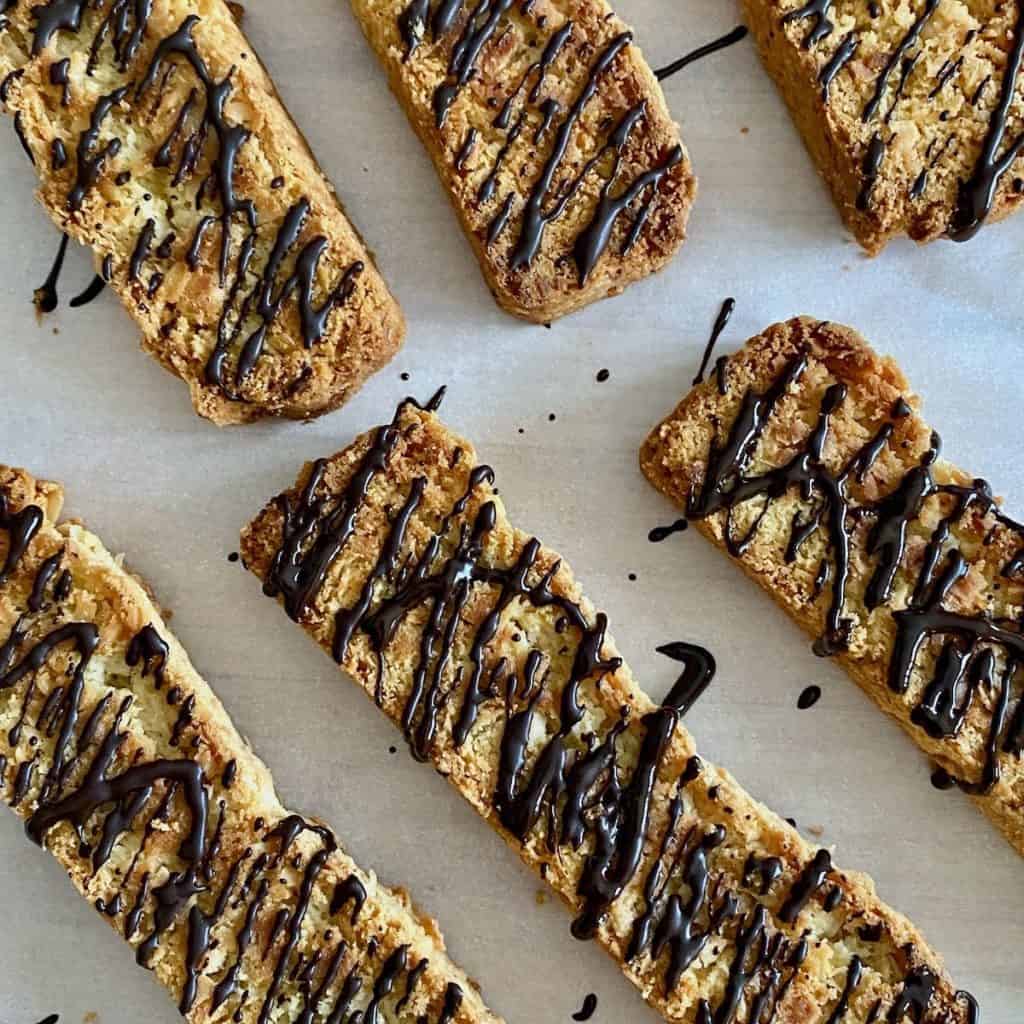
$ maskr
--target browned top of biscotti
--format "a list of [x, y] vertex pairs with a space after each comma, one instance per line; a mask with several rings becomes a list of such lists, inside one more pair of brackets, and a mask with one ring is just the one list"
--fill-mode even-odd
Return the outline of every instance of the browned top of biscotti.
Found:
[[728, 548], [816, 639], [817, 652], [837, 655], [854, 676], [989, 813], [1018, 849], [1024, 852], [1024, 710], [1018, 666], [1024, 658], [1022, 557], [1024, 529], [1001, 512], [988, 485], [940, 459], [940, 440], [924, 420], [906, 379], [892, 361], [878, 357], [857, 333], [847, 328], [804, 318], [771, 327], [726, 361], [651, 433], [641, 453], [642, 467], [654, 484], [684, 506], [713, 540]]
[[771, 69], [784, 80], [786, 89], [822, 94], [827, 133], [860, 179], [859, 195], [849, 197], [855, 208], [847, 212], [863, 244], [875, 251], [893, 234], [906, 234], [922, 242], [944, 235], [968, 239], [988, 217], [1002, 217], [1020, 204], [1019, 122], [1024, 111], [1019, 73], [1024, 43], [1024, 5], [1014, 0], [803, 0], [745, 0], [761, 41], [771, 38], [769, 61], [787, 65]]
[[222, 0], [89, 3], [85, 0], [52, 0], [9, 6], [0, 35], [1, 96], [40, 175], [40, 198], [61, 229], [94, 249], [97, 266], [142, 329], [144, 348], [188, 384], [197, 412], [219, 423], [242, 422], [269, 415], [310, 417], [337, 406], [396, 351], [405, 329], [401, 313], [246, 38]]
[[82, 525], [58, 522], [61, 488], [0, 466], [0, 798], [24, 819], [30, 837], [46, 845], [79, 890], [131, 944], [140, 963], [152, 969], [192, 1024], [233, 1021], [237, 1024], [300, 1024], [357, 1019], [385, 1024], [498, 1024], [466, 977], [448, 961], [436, 923], [417, 912], [403, 892], [389, 889], [352, 862], [329, 829], [314, 819], [291, 815], [280, 805], [268, 771], [238, 734], [217, 698], [196, 672], [143, 586]]
[[[593, 608], [562, 558], [510, 524], [493, 487], [493, 472], [431, 413], [407, 401], [389, 424], [331, 458], [306, 467], [294, 488], [272, 501], [242, 534], [242, 559], [320, 644], [331, 650], [356, 681], [403, 730], [414, 756], [431, 761], [565, 901], [575, 916], [574, 935], [599, 940], [652, 1005], [671, 1022], [736, 1022], [755, 1007], [778, 1024], [803, 1024], [839, 1013], [844, 1021], [966, 1021], [969, 1000], [956, 996], [938, 959], [910, 923], [879, 900], [867, 876], [833, 867], [831, 858], [745, 792], [727, 772], [699, 758], [674, 701], [659, 709], [638, 685], [607, 632], [607, 619]], [[689, 680], [676, 694], [700, 687], [713, 663], [693, 649], [679, 651]]]
[[609, 294], [662, 266], [681, 245], [696, 182], [659, 86], [626, 26], [603, 0], [499, 0], [479, 5], [457, 0], [354, 0], [355, 11], [367, 36], [387, 70], [393, 88], [430, 153], [499, 303], [511, 312], [538, 321], [547, 321]]

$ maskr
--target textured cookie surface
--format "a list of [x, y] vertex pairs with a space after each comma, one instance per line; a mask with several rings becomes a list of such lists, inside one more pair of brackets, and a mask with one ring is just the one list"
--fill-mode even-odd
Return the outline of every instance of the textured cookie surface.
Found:
[[406, 401], [393, 421], [332, 458], [306, 467], [295, 488], [271, 502], [243, 534], [244, 563], [404, 732], [414, 756], [432, 762], [570, 907], [577, 938], [598, 938], [650, 1003], [671, 1022], [774, 1022], [967, 1021], [972, 1001], [953, 990], [939, 960], [910, 923], [879, 900], [868, 877], [833, 867], [829, 853], [809, 846], [796, 831], [748, 795], [728, 773], [697, 757], [680, 710], [706, 680], [710, 666], [699, 651], [682, 652], [687, 670], [664, 707], [658, 708], [637, 685], [607, 632], [607, 619], [590, 605], [562, 559], [510, 525], [492, 486], [493, 472], [431, 413]]
[[242, 422], [270, 415], [309, 418], [339, 405], [398, 349], [405, 329], [402, 314], [261, 65], [223, 0], [51, 0], [0, 4], [0, 94], [40, 178], [39, 198], [61, 230], [93, 249], [98, 269], [139, 325], [145, 350], [186, 383], [198, 413], [220, 423]]
[[659, 85], [624, 25], [603, 0], [489, 0], [479, 3], [442, 0], [352, 0], [355, 12], [369, 41], [387, 71], [392, 88], [429, 153], [498, 303], [507, 311], [543, 323], [611, 294], [663, 266], [681, 245], [696, 183]]
[[815, 652], [835, 656], [857, 681], [949, 775], [988, 814], [1019, 852], [1024, 853], [1024, 702], [1020, 701], [1024, 640], [1020, 625], [1024, 602], [1024, 528], [1001, 512], [988, 485], [940, 459], [940, 440], [923, 419], [906, 379], [891, 360], [879, 358], [857, 333], [847, 328], [804, 318], [771, 327], [717, 367], [648, 438], [641, 452], [642, 469], [655, 486], [686, 508], [703, 534], [728, 552], [815, 638]]
[[972, 237], [986, 220], [997, 220], [1018, 208], [1023, 194], [1020, 123], [1024, 110], [1020, 69], [1024, 52], [1024, 5], [1015, 0], [810, 0], [743, 0], [748, 21], [768, 70], [777, 83], [849, 229], [869, 252], [878, 252], [892, 236], [907, 235], [923, 243], [945, 235], [961, 240]]
[[217, 698], [196, 672], [144, 587], [81, 524], [57, 523], [62, 497], [60, 488], [0, 466], [0, 798], [23, 818], [30, 837], [49, 848], [79, 891], [134, 948], [139, 963], [151, 969], [190, 1022], [333, 1024], [358, 1020], [366, 1024], [500, 1024], [465, 977], [448, 959], [435, 922], [417, 913], [405, 893], [389, 889], [353, 863], [324, 824], [285, 811], [267, 770], [239, 736]]

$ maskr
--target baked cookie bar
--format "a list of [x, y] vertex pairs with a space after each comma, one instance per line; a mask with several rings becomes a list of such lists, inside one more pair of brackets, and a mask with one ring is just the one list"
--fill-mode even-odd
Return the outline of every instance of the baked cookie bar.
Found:
[[716, 367], [649, 436], [641, 451], [641, 468], [656, 487], [684, 507], [702, 533], [733, 556], [744, 571], [767, 590], [814, 639], [815, 653], [836, 657], [859, 684], [944, 771], [936, 780], [967, 792], [1022, 854], [1024, 850], [1024, 702], [1020, 701], [1024, 639], [1020, 624], [1024, 597], [1024, 528], [1002, 512], [988, 484], [940, 459], [940, 439], [920, 415], [920, 404], [896, 364], [875, 354], [854, 330], [802, 317], [770, 328]]
[[484, 0], [473, 4], [452, 0], [352, 0], [356, 16], [388, 74], [390, 84], [431, 157], [497, 302], [507, 311], [535, 322], [548, 322], [596, 300], [622, 291], [627, 285], [661, 268], [682, 244], [696, 181], [659, 85], [626, 27], [603, 0]]
[[996, 221], [1018, 208], [1024, 194], [1021, 122], [1024, 111], [1020, 76], [1024, 47], [1024, 4], [1014, 0], [1003, 3], [956, 0], [743, 0], [746, 16], [766, 66], [787, 103], [813, 159], [829, 187], [847, 225], [867, 252], [875, 254], [894, 236], [907, 235], [923, 243], [945, 235], [957, 240], [970, 239], [986, 220]]
[[370, 1024], [500, 1024], [465, 977], [447, 958], [436, 923], [416, 911], [405, 893], [387, 888], [351, 860], [322, 822], [286, 812], [277, 799], [269, 772], [240, 737], [220, 703], [168, 629], [148, 590], [79, 523], [57, 523], [62, 499], [60, 487], [0, 466], [0, 798], [24, 819], [28, 837], [50, 849], [78, 889], [135, 949], [137, 959], [174, 995], [187, 1021], [244, 1024], [340, 1024], [357, 1020]]
[[939, 960], [910, 923], [879, 900], [867, 876], [833, 867], [829, 851], [810, 847], [797, 832], [747, 794], [727, 772], [699, 758], [680, 716], [713, 672], [713, 661], [698, 648], [672, 651], [685, 662], [683, 676], [661, 707], [639, 688], [608, 634], [606, 616], [594, 609], [559, 556], [511, 526], [493, 487], [494, 472], [428, 410], [406, 401], [392, 421], [333, 457], [305, 467], [295, 487], [271, 502], [243, 533], [243, 560], [264, 585], [403, 731], [414, 756], [432, 763], [570, 907], [575, 937], [600, 941], [648, 1001], [672, 1023], [733, 1024], [740, 1021], [947, 1022], [971, 1020], [973, 1000], [952, 988]]
[[140, 327], [144, 349], [188, 385], [197, 412], [220, 424], [243, 422], [270, 415], [309, 418], [338, 406], [397, 351], [404, 333], [404, 320], [363, 243], [223, 0], [47, 0], [41, 3], [0, 1], [0, 95], [40, 179], [39, 198], [61, 230], [93, 249], [102, 280], [116, 292]]

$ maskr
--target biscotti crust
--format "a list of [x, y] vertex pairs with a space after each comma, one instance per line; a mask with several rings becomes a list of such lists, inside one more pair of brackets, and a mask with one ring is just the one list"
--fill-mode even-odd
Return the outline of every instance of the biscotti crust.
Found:
[[236, 731], [220, 702], [196, 672], [144, 586], [79, 523], [57, 523], [62, 495], [58, 486], [0, 466], [0, 798], [25, 820], [29, 835], [52, 852], [78, 890], [130, 944], [176, 1001], [188, 1021], [274, 1024], [348, 1021], [357, 1010], [379, 1024], [500, 1024], [467, 978], [448, 960], [436, 923], [415, 909], [404, 891], [389, 889], [351, 860], [321, 821], [290, 814], [279, 804], [269, 772]]
[[[1014, 59], [1014, 43], [1024, 28], [1024, 6], [1014, 0], [1000, 5], [942, 0], [826, 0], [806, 4], [801, 0], [743, 0], [745, 14], [765, 65], [789, 107], [814, 162], [829, 187], [845, 223], [868, 253], [877, 254], [891, 238], [905, 234], [922, 243], [944, 236], [970, 238], [984, 222], [996, 222], [1017, 209], [1024, 197], [1015, 127], [1024, 111]], [[999, 112], [1005, 99], [1006, 116]]]
[[395, 354], [404, 336], [404, 320], [368, 252], [226, 4], [218, 0], [154, 0], [153, 4], [50, 2], [39, 5], [17, 4], [0, 16], [0, 93], [40, 177], [39, 198], [60, 229], [93, 249], [98, 273], [118, 295], [142, 332], [142, 347], [187, 384], [197, 412], [219, 424], [246, 422], [267, 416], [312, 417], [337, 407]]
[[[620, 293], [627, 285], [663, 267], [682, 244], [696, 186], [689, 162], [659, 85], [624, 24], [603, 0], [536, 1], [522, 5], [500, 0], [486, 6], [438, 0], [433, 9], [421, 0], [352, 0], [355, 13], [415, 131], [426, 148], [497, 302], [511, 314], [545, 323], [601, 298]], [[556, 157], [562, 130], [566, 132], [564, 156]], [[581, 102], [578, 121], [571, 111]], [[585, 96], [590, 81], [594, 95]]]
[[879, 900], [869, 877], [832, 867], [830, 857], [746, 793], [728, 773], [696, 756], [694, 743], [673, 707], [659, 708], [641, 691], [607, 633], [607, 622], [585, 598], [564, 559], [510, 525], [492, 485], [493, 471], [478, 463], [472, 446], [410, 400], [401, 406], [394, 420], [331, 458], [306, 466], [294, 487], [269, 504], [242, 533], [242, 561], [402, 730], [415, 757], [433, 764], [571, 908], [577, 937], [598, 939], [651, 1005], [673, 1024], [738, 1020], [756, 1004], [778, 1024], [823, 1020], [848, 1003], [847, 1020], [967, 1021], [971, 1000], [953, 990], [939, 960], [910, 923]]
[[[1019, 690], [1005, 659], [1020, 656], [1019, 618], [1024, 596], [1014, 563], [1024, 546], [1021, 528], [1002, 513], [986, 485], [938, 457], [939, 444], [905, 378], [892, 360], [877, 356], [855, 330], [807, 317], [773, 326], [719, 366], [722, 372], [696, 387], [650, 435], [641, 450], [641, 467], [654, 486], [690, 511], [700, 532], [727, 551], [725, 510], [704, 515], [699, 496], [705, 492], [712, 443], [722, 446], [746, 397], [772, 390], [797, 359], [806, 361], [770, 414], [746, 476], [755, 477], [787, 462], [805, 450], [831, 389], [842, 388], [842, 398], [830, 413], [824, 463], [831, 474], [856, 463], [849, 481], [849, 572], [842, 575], [845, 596], [837, 607], [835, 546], [824, 526], [791, 550], [794, 515], [806, 522], [813, 506], [794, 486], [772, 500], [751, 541], [737, 550], [736, 540], [752, 525], [763, 499], [757, 496], [733, 510], [732, 552], [741, 568], [772, 595], [816, 641], [816, 652], [834, 655], [859, 684], [970, 795], [1020, 853], [1024, 853], [1024, 774], [1020, 759]], [[919, 493], [916, 487], [928, 492], [921, 506], [899, 527], [903, 496]], [[893, 665], [901, 651], [910, 657], [906, 671]], [[878, 574], [883, 563], [893, 570], [887, 586]], [[991, 649], [996, 660], [988, 667], [980, 652]], [[944, 616], [942, 609], [964, 616], [963, 623]], [[917, 648], [918, 624], [929, 628]], [[989, 622], [1006, 628], [1004, 633], [989, 633]]]

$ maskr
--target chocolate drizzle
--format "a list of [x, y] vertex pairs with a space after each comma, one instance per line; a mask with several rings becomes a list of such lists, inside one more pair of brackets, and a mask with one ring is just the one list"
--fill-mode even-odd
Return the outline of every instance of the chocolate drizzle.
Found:
[[852, 30], [843, 40], [833, 55], [820, 71], [819, 76], [819, 83], [821, 87], [823, 100], [827, 102], [830, 87], [838, 74], [855, 55], [859, 42]]
[[119, 153], [122, 145], [120, 139], [113, 138], [102, 145], [100, 140], [104, 122], [121, 103], [129, 91], [127, 86], [121, 86], [100, 98], [91, 112], [89, 127], [81, 133], [76, 148], [77, 165], [75, 182], [68, 195], [67, 206], [72, 213], [81, 210], [88, 193], [104, 172], [108, 162]]
[[785, 14], [782, 19], [783, 24], [810, 19], [812, 24], [804, 40], [804, 48], [811, 49], [834, 32], [834, 23], [828, 18], [831, 11], [833, 0], [810, 0], [806, 4]]
[[58, 281], [64, 264], [68, 242], [68, 234], [62, 234], [57, 253], [48, 275], [41, 286], [34, 293], [34, 300], [37, 310], [43, 314], [53, 312], [57, 307], [59, 299], [57, 288]]
[[683, 664], [684, 670], [664, 700], [664, 705], [678, 711], [680, 717], [684, 716], [705, 691], [712, 681], [716, 671], [716, 663], [711, 653], [703, 647], [682, 641], [677, 641], [657, 647], [657, 652]]
[[740, 25], [724, 35], [710, 42], [699, 47], [673, 62], [655, 71], [655, 76], [659, 81], [663, 81], [689, 65], [705, 57], [729, 47], [743, 40], [748, 34], [748, 30], [745, 26]]
[[[724, 440], [712, 439], [705, 478], [690, 494], [686, 514], [697, 519], [724, 512], [725, 543], [733, 557], [742, 558], [757, 536], [762, 521], [772, 504], [796, 490], [802, 501], [794, 516], [784, 559], [792, 563], [812, 536], [823, 532], [830, 569], [818, 577], [831, 580], [831, 597], [815, 652], [827, 656], [845, 650], [852, 625], [853, 598], [849, 593], [852, 560], [866, 557], [875, 563], [862, 597], [866, 615], [878, 610], [890, 616], [896, 631], [888, 668], [890, 690], [907, 695], [916, 670], [924, 674], [923, 687], [916, 687], [909, 719], [935, 740], [958, 736], [969, 713], [988, 720], [982, 751], [984, 762], [979, 779], [955, 781], [961, 790], [983, 796], [1000, 780], [1000, 756], [1024, 753], [1024, 702], [1020, 698], [1018, 668], [1024, 661], [1024, 639], [1018, 623], [999, 619], [986, 611], [970, 613], [950, 609], [950, 594], [968, 573], [969, 565], [954, 531], [957, 525], [991, 516], [994, 526], [1024, 540], [1024, 528], [999, 511], [987, 482], [941, 483], [934, 477], [941, 444], [937, 435], [888, 494], [874, 502], [855, 503], [851, 488], [863, 482], [885, 450], [898, 450], [897, 424], [910, 410], [901, 399], [867, 442], [836, 470], [823, 462], [831, 417], [846, 399], [846, 385], [834, 383], [823, 392], [816, 424], [786, 464], [750, 475], [748, 471], [778, 403], [802, 381], [810, 355], [802, 351], [790, 358], [773, 384], [763, 392], [747, 390]], [[937, 501], [942, 511], [935, 526], [929, 526], [916, 577], [902, 607], [891, 607], [897, 574], [907, 567], [910, 533], [923, 527], [925, 511]], [[754, 515], [743, 535], [736, 536], [732, 518], [742, 507]]]
[[1018, 6], [1017, 20], [1013, 32], [1013, 42], [1002, 81], [999, 101], [990, 116], [987, 133], [972, 176], [959, 184], [957, 203], [950, 226], [949, 236], [957, 241], [967, 241], [976, 234], [991, 210], [997, 187], [1024, 147], [1024, 133], [1020, 133], [1007, 144], [1001, 154], [1008, 126], [1010, 111], [1015, 98], [1024, 58], [1024, 7]]
[[367, 900], [367, 891], [361, 880], [354, 875], [349, 875], [346, 879], [338, 884], [332, 897], [330, 908], [330, 914], [335, 915], [347, 904], [351, 903], [352, 907], [350, 918], [351, 923], [355, 925]]
[[128, 646], [125, 658], [126, 664], [130, 667], [141, 665], [143, 675], [153, 672], [155, 689], [160, 690], [164, 681], [164, 674], [169, 653], [169, 646], [149, 623], [133, 637]]
[[735, 309], [735, 298], [729, 297], [724, 300], [715, 321], [708, 341], [706, 345], [698, 371], [692, 381], [692, 385], [697, 385], [703, 380], [716, 344], [724, 331]]
[[[38, 311], [44, 314], [52, 312], [57, 308], [59, 301], [58, 287], [64, 264], [69, 238], [68, 234], [62, 234], [55, 259], [50, 271], [42, 286], [35, 290], [33, 298]], [[97, 275], [88, 287], [69, 301], [70, 308], [79, 308], [94, 300], [105, 287], [105, 282]]]
[[684, 532], [688, 527], [688, 522], [685, 518], [681, 518], [666, 526], [656, 527], [651, 529], [648, 534], [648, 540], [653, 543], [660, 543], [676, 533]]
[[572, 1014], [572, 1020], [579, 1022], [584, 1022], [588, 1021], [593, 1017], [597, 1007], [598, 1001], [596, 994], [592, 993], [588, 993], [585, 997], [582, 1006], [579, 1010]]
[[[452, 50], [447, 79], [436, 88], [433, 99], [436, 128], [441, 128], [444, 124], [450, 107], [459, 93], [477, 70], [477, 62], [483, 48], [493, 37], [503, 17], [513, 5], [514, 0], [479, 0], [467, 20], [464, 28]], [[454, 20], [454, 15], [461, 7], [461, 0], [456, 5], [454, 1], [442, 0], [434, 26], [435, 30], [444, 27], [449, 27]]]
[[830, 853], [824, 849], [818, 851], [798, 879], [779, 912], [779, 917], [786, 923], [794, 923], [812, 895], [820, 890], [832, 868]]

